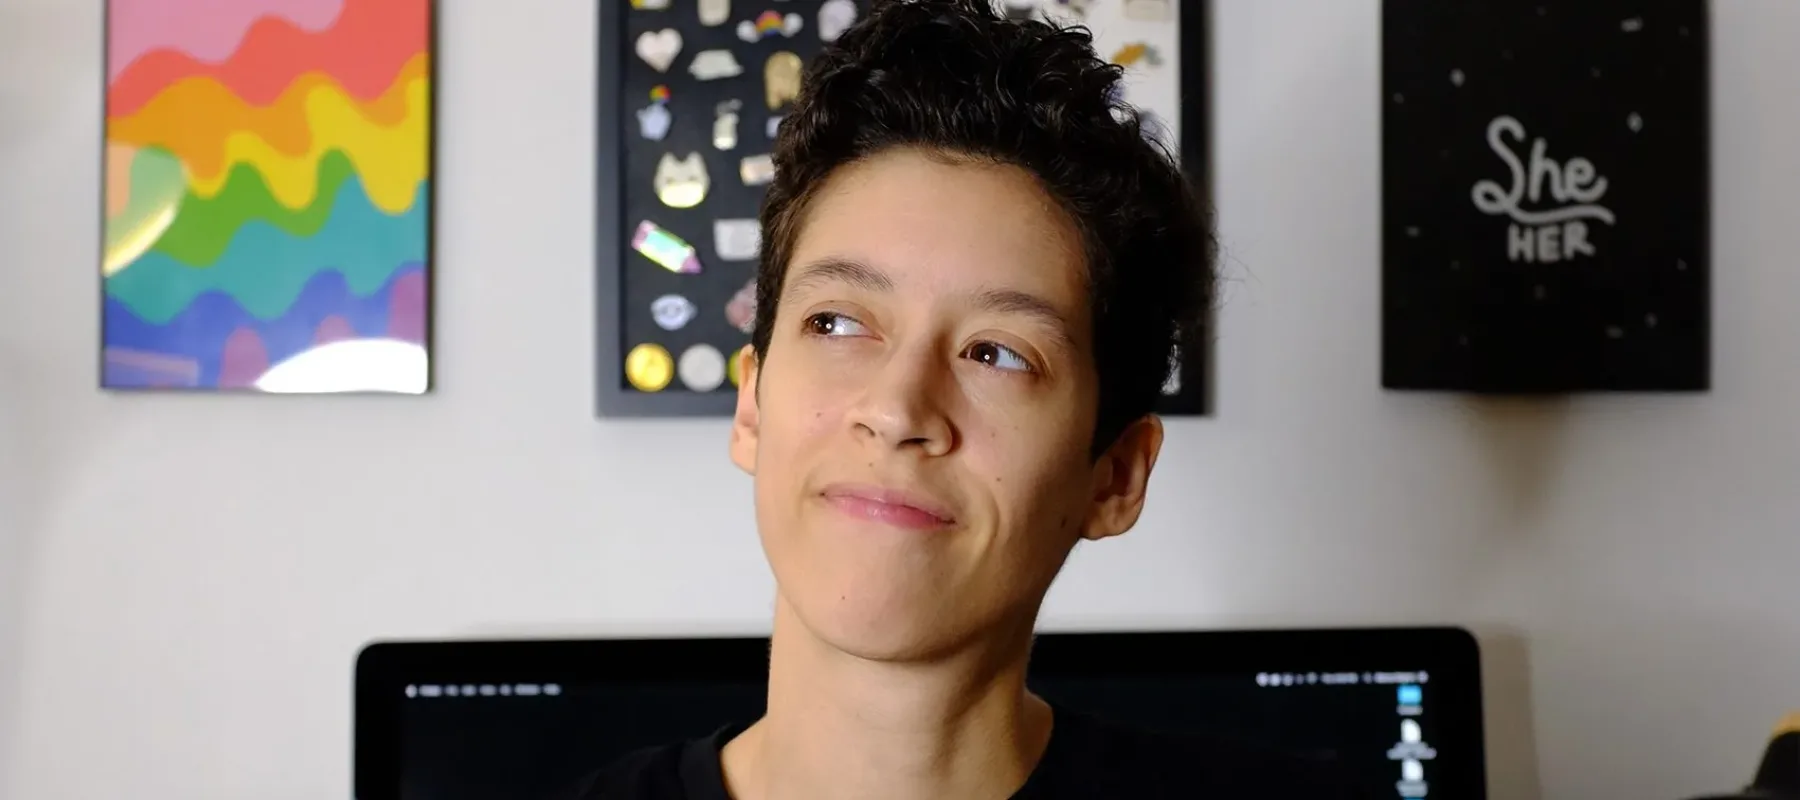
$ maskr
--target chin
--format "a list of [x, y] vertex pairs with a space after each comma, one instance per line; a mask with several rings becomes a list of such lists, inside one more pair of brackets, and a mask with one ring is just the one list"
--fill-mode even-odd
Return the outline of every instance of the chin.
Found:
[[948, 601], [949, 594], [926, 586], [912, 592], [894, 586], [885, 591], [837, 591], [818, 586], [812, 592], [787, 593], [796, 616], [813, 637], [842, 652], [870, 661], [893, 662], [923, 662], [959, 648], [971, 637], [974, 627], [955, 610], [963, 604]]
[[828, 620], [823, 626], [811, 627], [813, 635], [836, 650], [867, 661], [891, 663], [918, 663], [932, 661], [960, 648], [968, 638], [935, 622], [920, 620], [895, 624], [891, 621], [864, 625], [862, 621]]

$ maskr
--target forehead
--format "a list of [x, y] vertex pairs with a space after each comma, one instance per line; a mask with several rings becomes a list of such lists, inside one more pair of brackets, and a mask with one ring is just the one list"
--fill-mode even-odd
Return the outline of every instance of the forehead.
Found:
[[794, 244], [791, 280], [819, 260], [842, 259], [867, 264], [886, 274], [902, 292], [956, 292], [1001, 289], [1033, 293], [1073, 314], [1085, 311], [1085, 263], [1078, 231], [1070, 217], [1026, 170], [1015, 166], [946, 156], [905, 148], [890, 150], [836, 170], [814, 199]]

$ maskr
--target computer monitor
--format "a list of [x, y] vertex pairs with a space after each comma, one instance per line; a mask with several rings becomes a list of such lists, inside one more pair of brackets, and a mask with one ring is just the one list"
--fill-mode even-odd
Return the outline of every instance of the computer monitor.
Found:
[[[703, 736], [728, 723], [753, 721], [763, 712], [768, 643], [765, 638], [384, 642], [365, 647], [357, 662], [355, 724], [355, 796], [361, 800], [512, 800], [544, 796], [632, 750]], [[1120, 722], [1155, 729], [1212, 733], [1295, 753], [1332, 754], [1377, 798], [1450, 798], [1480, 800], [1486, 796], [1480, 677], [1476, 639], [1460, 628], [1369, 629], [1039, 634], [1033, 649], [1029, 684], [1050, 701]]]

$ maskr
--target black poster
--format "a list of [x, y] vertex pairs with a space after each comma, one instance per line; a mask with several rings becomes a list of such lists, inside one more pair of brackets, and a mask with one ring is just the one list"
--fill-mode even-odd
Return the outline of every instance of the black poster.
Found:
[[1456, 0], [1385, 0], [1383, 37], [1383, 385], [1389, 388], [1515, 393], [1627, 390], [1705, 390], [1709, 381], [1707, 17], [1705, 0]]

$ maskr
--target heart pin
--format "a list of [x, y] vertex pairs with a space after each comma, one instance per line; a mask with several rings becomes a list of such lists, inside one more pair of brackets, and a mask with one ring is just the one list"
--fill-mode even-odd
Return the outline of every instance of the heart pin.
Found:
[[658, 72], [666, 72], [681, 51], [683, 43], [680, 32], [672, 28], [666, 28], [659, 31], [646, 31], [637, 38], [635, 48], [637, 55]]

